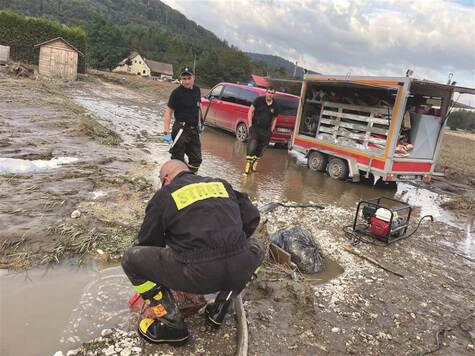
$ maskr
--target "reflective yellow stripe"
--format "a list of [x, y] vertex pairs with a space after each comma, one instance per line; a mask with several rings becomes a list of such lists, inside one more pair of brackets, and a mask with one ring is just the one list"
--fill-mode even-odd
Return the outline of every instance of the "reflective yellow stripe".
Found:
[[150, 281], [146, 281], [146, 282], [140, 285], [136, 286], [134, 286], [135, 291], [140, 294], [144, 293], [150, 290], [156, 286], [156, 284]]
[[153, 324], [155, 320], [153, 320], [155, 319], [145, 318], [140, 321], [139, 326], [140, 330], [144, 333], [146, 333], [151, 324]]
[[229, 198], [229, 195], [223, 183], [221, 182], [206, 182], [198, 183], [190, 184], [179, 189], [171, 194], [173, 199], [174, 200], [178, 210], [180, 210], [198, 201], [199, 201], [211, 198]]

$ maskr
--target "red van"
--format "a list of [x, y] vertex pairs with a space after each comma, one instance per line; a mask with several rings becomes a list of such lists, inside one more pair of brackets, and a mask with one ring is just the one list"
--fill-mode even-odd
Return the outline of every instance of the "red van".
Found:
[[[255, 99], [260, 96], [264, 96], [266, 92], [265, 89], [230, 83], [220, 83], [210, 90], [210, 91], [201, 101], [201, 109], [204, 115], [206, 112], [206, 125], [217, 127], [233, 133], [239, 141], [245, 141], [248, 137], [248, 124], [247, 117], [249, 108]], [[299, 97], [294, 95], [280, 92], [276, 92], [274, 98], [280, 105], [281, 109], [281, 113], [277, 118], [276, 128], [271, 137], [270, 143], [281, 144], [286, 144], [290, 142], [295, 123], [296, 116], [299, 103]]]

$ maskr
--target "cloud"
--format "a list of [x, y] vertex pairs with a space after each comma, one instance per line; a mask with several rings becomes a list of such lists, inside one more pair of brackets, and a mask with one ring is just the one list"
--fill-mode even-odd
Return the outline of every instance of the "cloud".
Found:
[[388, 75], [404, 75], [407, 68], [413, 69], [417, 77], [445, 81], [449, 72], [453, 72], [457, 81], [463, 85], [475, 86], [475, 7], [445, 0], [318, 0], [290, 0], [286, 1], [268, 0], [209, 0], [193, 1], [192, 6], [190, 0], [162, 0], [167, 4], [183, 13], [204, 27], [214, 32], [217, 36], [246, 51], [278, 55], [320, 72], [338, 74], [344, 74], [351, 70], [353, 74]]

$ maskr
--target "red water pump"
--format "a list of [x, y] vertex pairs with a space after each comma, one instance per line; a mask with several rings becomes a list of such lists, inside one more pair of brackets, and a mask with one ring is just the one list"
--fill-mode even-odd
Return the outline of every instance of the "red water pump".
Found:
[[353, 232], [365, 235], [387, 243], [393, 242], [405, 237], [409, 224], [412, 211], [412, 207], [406, 203], [390, 198], [381, 197], [376, 199], [359, 202], [356, 213], [353, 225]]

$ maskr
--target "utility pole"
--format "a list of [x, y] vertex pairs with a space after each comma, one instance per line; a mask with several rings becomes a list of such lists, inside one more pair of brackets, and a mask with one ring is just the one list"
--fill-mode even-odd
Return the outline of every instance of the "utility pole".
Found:
[[294, 68], [293, 77], [296, 77], [297, 71], [298, 62], [296, 60]]

